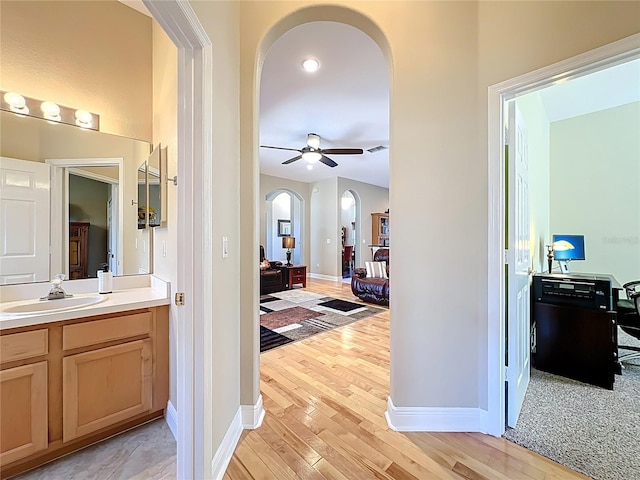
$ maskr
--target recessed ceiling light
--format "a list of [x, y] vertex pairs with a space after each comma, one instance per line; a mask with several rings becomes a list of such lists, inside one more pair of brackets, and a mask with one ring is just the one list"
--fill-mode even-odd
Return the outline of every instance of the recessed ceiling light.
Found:
[[304, 69], [308, 72], [314, 72], [318, 70], [320, 65], [318, 60], [317, 60], [313, 58], [310, 58], [305, 60], [302, 64]]

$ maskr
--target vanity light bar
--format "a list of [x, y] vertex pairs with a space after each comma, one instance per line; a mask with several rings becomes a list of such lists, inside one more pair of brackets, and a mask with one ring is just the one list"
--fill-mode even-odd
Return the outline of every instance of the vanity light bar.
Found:
[[99, 115], [80, 109], [75, 109], [57, 104], [50, 101], [43, 101], [24, 96], [17, 93], [0, 90], [0, 110], [11, 112], [20, 115], [34, 117], [43, 119], [53, 123], [61, 123], [79, 126], [82, 128], [99, 131]]

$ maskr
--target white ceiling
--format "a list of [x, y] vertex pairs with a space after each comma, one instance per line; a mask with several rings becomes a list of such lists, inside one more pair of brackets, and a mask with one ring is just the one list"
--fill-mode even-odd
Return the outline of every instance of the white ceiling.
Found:
[[[321, 136], [321, 148], [361, 148], [366, 151], [361, 155], [327, 155], [339, 165], [332, 168], [320, 163], [314, 163], [312, 171], [307, 169], [308, 163], [302, 159], [287, 165], [282, 165], [283, 161], [296, 156], [296, 152], [260, 148], [261, 173], [307, 182], [311, 182], [337, 176], [354, 179], [388, 188], [388, 149], [371, 154], [365, 150], [380, 145], [389, 146], [389, 87], [386, 61], [378, 46], [366, 35], [354, 27], [334, 22], [311, 22], [292, 29], [279, 38], [268, 51], [262, 70], [260, 93], [260, 144], [300, 149], [305, 146], [307, 133], [315, 133]], [[308, 73], [302, 67], [302, 62], [311, 56], [320, 62], [320, 69], [314, 73]]]
[[[292, 29], [277, 40], [267, 53], [262, 71], [260, 91], [260, 144], [299, 149], [306, 146], [306, 133], [315, 133], [321, 136], [321, 148], [361, 148], [366, 151], [361, 155], [329, 155], [339, 166], [332, 168], [320, 163], [314, 164], [312, 170], [307, 170], [307, 162], [302, 159], [288, 165], [282, 165], [283, 161], [295, 156], [297, 152], [260, 148], [260, 173], [306, 182], [311, 182], [338, 176], [385, 187], [389, 187], [389, 150], [370, 153], [365, 150], [380, 145], [389, 146], [389, 87], [386, 61], [377, 45], [360, 30], [344, 24], [332, 22], [311, 22]], [[551, 86], [539, 92], [550, 122], [561, 120], [633, 102], [640, 101], [640, 59]], [[302, 60], [312, 56], [320, 61], [320, 69], [311, 75], [302, 69]], [[140, 0], [119, 0], [143, 13], [149, 14]]]
[[629, 62], [546, 88], [540, 91], [541, 98], [546, 110], [549, 121], [553, 122], [610, 108], [640, 101], [640, 59]]

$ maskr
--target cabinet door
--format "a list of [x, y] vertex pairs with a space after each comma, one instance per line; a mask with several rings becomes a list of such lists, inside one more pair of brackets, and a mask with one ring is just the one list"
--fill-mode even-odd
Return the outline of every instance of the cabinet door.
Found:
[[47, 361], [8, 369], [0, 372], [0, 464], [4, 465], [47, 448], [48, 444], [47, 389]]
[[151, 410], [152, 404], [152, 354], [151, 339], [146, 339], [100, 349], [63, 358], [63, 441], [65, 442]]

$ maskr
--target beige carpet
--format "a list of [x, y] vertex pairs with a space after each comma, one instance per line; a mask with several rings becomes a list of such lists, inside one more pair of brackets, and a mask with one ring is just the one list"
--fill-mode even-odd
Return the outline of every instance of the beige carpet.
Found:
[[[640, 359], [634, 359], [624, 364], [622, 375], [616, 375], [613, 391], [608, 390], [537, 370], [531, 371], [531, 382], [525, 398], [521, 415], [515, 429], [508, 429], [504, 437], [597, 480], [623, 480], [640, 479]], [[640, 346], [640, 342], [620, 331], [619, 343]]]

